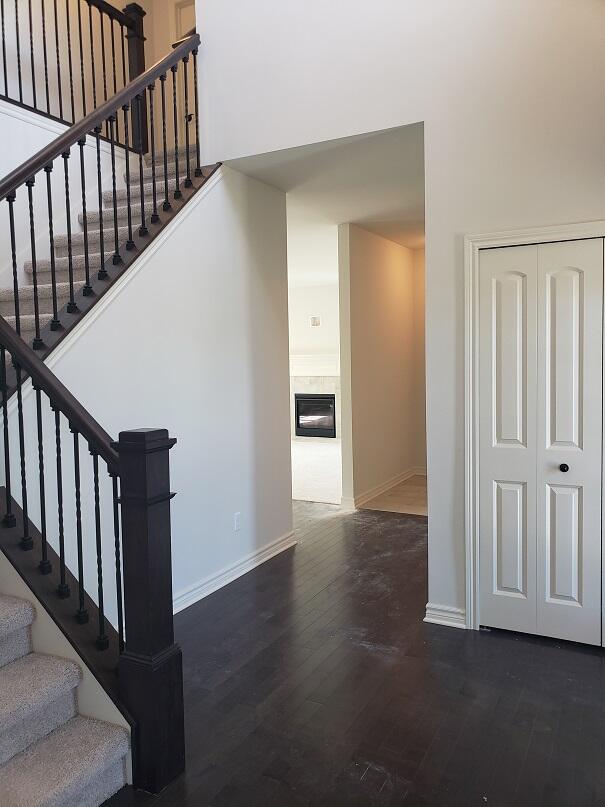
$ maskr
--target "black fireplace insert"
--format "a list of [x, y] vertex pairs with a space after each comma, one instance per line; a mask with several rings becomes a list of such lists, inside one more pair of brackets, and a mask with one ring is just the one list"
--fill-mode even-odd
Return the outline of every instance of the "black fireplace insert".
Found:
[[335, 395], [331, 394], [307, 394], [295, 393], [295, 432], [297, 436], [321, 437], [336, 438]]

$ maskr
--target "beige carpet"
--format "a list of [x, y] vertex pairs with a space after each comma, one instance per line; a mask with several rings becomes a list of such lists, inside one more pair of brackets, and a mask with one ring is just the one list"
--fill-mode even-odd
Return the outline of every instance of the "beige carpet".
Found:
[[420, 515], [427, 515], [427, 489], [425, 476], [415, 475], [368, 502], [360, 509], [366, 509]]

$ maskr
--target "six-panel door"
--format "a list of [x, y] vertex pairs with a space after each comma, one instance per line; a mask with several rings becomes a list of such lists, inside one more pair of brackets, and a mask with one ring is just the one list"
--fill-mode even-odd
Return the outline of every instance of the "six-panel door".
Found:
[[603, 239], [588, 240], [487, 250], [481, 252], [479, 289], [480, 531], [480, 624], [596, 644], [601, 644], [601, 559]]

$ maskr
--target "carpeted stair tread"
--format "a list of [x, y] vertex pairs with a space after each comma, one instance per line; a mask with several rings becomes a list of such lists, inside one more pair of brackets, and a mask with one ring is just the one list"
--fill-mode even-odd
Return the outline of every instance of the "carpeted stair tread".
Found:
[[30, 626], [33, 622], [35, 618], [35, 607], [28, 601], [23, 599], [10, 596], [0, 595], [0, 640], [19, 630]]
[[[49, 258], [38, 260], [36, 264], [36, 272], [38, 278], [40, 274], [51, 273], [51, 262]], [[69, 260], [66, 256], [59, 258], [55, 258], [55, 272], [61, 272], [69, 271]], [[85, 255], [72, 255], [72, 268], [76, 271], [85, 269]], [[95, 268], [100, 266], [101, 257], [100, 253], [89, 253], [89, 267], [91, 271]], [[24, 267], [25, 273], [33, 276], [33, 267], [32, 262], [25, 262]]]
[[0, 804], [4, 807], [97, 807], [125, 784], [125, 757], [129, 750], [128, 733], [122, 728], [88, 718], [75, 717], [13, 758], [0, 769]]
[[[20, 315], [20, 329], [22, 334], [36, 331], [35, 330], [35, 315], [31, 314]], [[40, 328], [42, 328], [52, 321], [52, 314], [46, 313], [39, 313], [39, 320]], [[16, 316], [6, 316], [5, 319], [12, 328], [16, 330]]]
[[42, 708], [66, 694], [78, 686], [81, 676], [80, 668], [72, 661], [53, 656], [31, 653], [0, 669], [0, 734], [28, 718]]
[[[52, 284], [38, 283], [38, 300], [48, 299], [52, 299]], [[32, 283], [31, 285], [24, 285], [19, 287], [19, 300], [33, 300], [34, 296], [34, 287]], [[14, 302], [14, 291], [12, 287], [0, 288], [0, 303], [9, 301]], [[69, 282], [58, 282], [56, 285], [56, 292], [58, 297], [63, 297], [69, 294], [70, 289]], [[74, 290], [77, 291], [84, 285], [84, 281], [74, 281]]]
[[[164, 178], [163, 155], [156, 157], [156, 181], [158, 189], [158, 195], [163, 187]], [[152, 182], [152, 168], [148, 159], [148, 167], [144, 169], [143, 175], [144, 183], [147, 184]], [[130, 184], [138, 188], [140, 181], [138, 166], [135, 171], [131, 171], [130, 180]], [[172, 158], [169, 157], [168, 169], [167, 173], [169, 180], [174, 178], [176, 173], [176, 167]], [[180, 156], [179, 163], [179, 178], [183, 180], [186, 175], [186, 163]], [[214, 169], [215, 165], [202, 167], [202, 175], [207, 178]], [[190, 164], [191, 177], [194, 178], [195, 174], [195, 155], [193, 152]], [[124, 173], [124, 181], [126, 181], [126, 176]]]

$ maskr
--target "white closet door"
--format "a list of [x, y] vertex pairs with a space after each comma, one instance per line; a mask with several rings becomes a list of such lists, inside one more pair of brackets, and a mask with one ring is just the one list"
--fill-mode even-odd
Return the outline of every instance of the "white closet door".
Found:
[[481, 624], [595, 644], [601, 644], [602, 451], [603, 439], [603, 239], [595, 239], [483, 251], [480, 260], [479, 302], [480, 520], [480, 620]]
[[593, 644], [601, 644], [602, 423], [603, 311], [603, 240], [595, 239], [541, 245], [538, 250], [538, 364], [537, 519], [538, 575], [537, 629], [539, 634]]
[[480, 317], [479, 325], [480, 497], [480, 624], [532, 633], [536, 632], [536, 438], [537, 246], [525, 246], [481, 251], [479, 289]]

